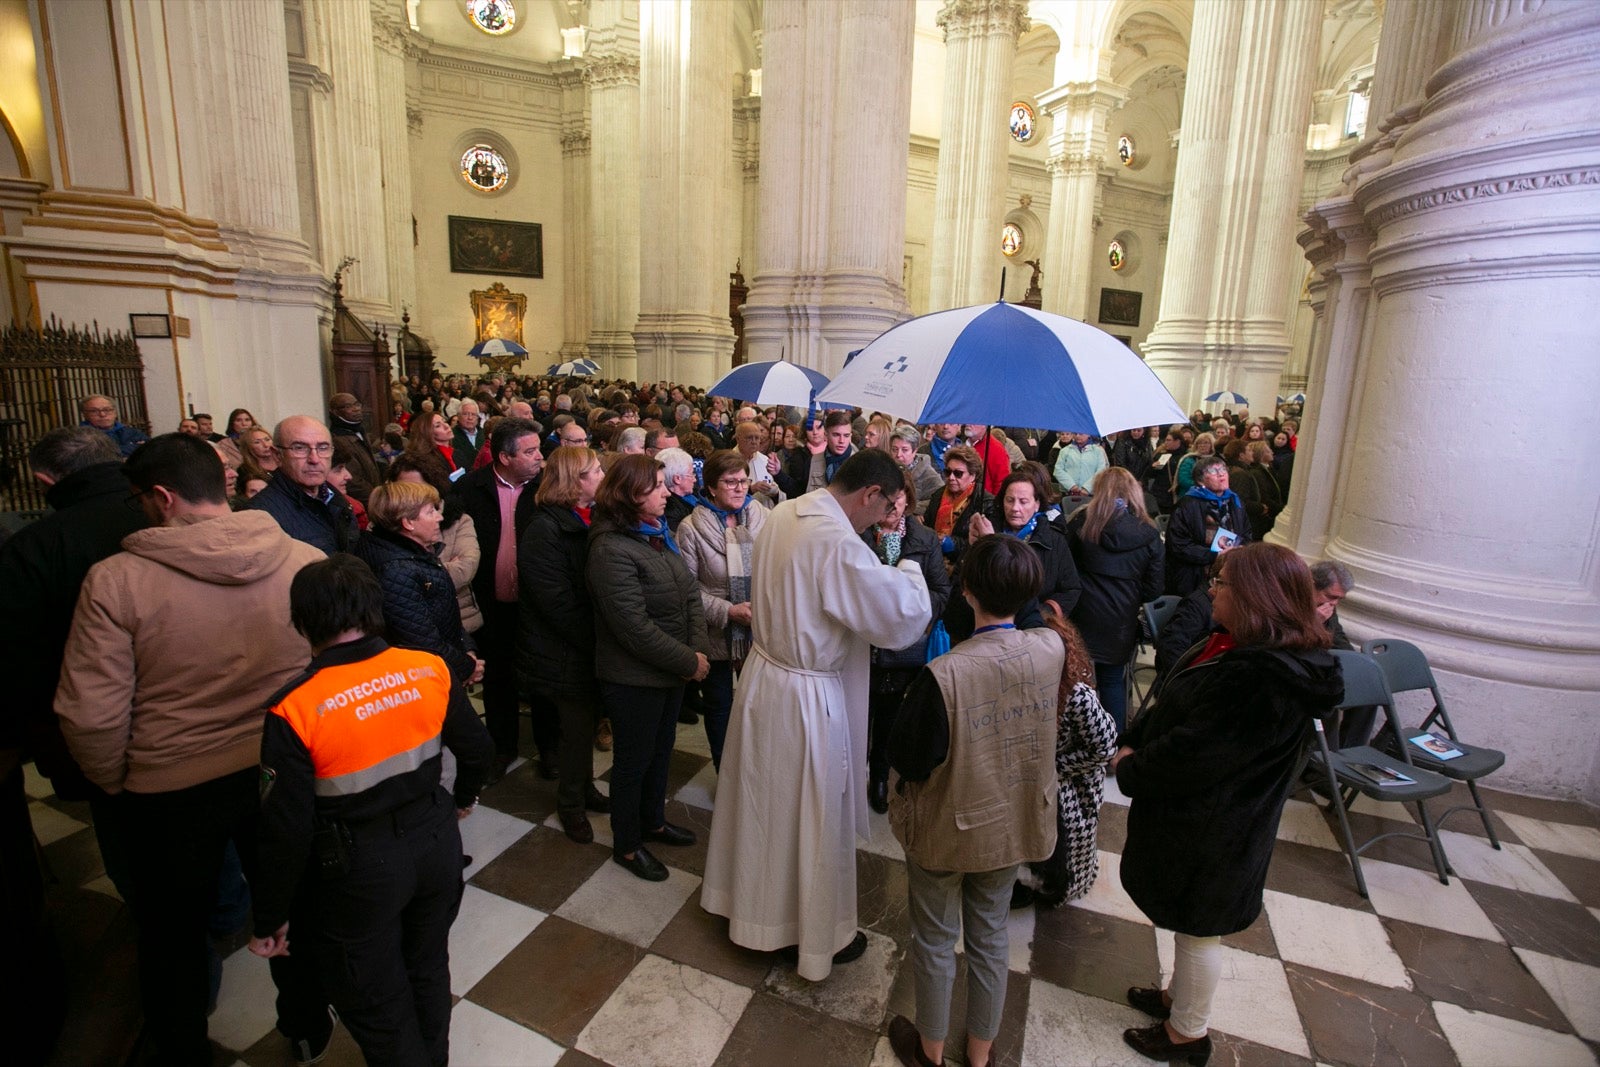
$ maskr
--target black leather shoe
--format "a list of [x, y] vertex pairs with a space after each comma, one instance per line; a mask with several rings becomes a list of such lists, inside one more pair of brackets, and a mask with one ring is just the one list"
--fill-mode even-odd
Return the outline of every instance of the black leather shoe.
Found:
[[582, 812], [567, 812], [563, 811], [557, 813], [564, 832], [573, 841], [580, 844], [588, 844], [593, 842], [594, 838], [592, 825]]
[[1170, 1016], [1170, 1008], [1164, 1003], [1162, 989], [1145, 987], [1130, 987], [1126, 994], [1127, 1003], [1151, 1017], [1164, 1020]]
[[942, 1067], [942, 1059], [939, 1064], [929, 1059], [922, 1051], [920, 1034], [916, 1026], [903, 1016], [897, 1014], [890, 1022], [888, 1033], [891, 1048], [899, 1062], [906, 1067]]
[[644, 848], [640, 846], [631, 858], [615, 854], [612, 860], [643, 880], [655, 882], [665, 881], [669, 876], [668, 869]]
[[865, 954], [868, 942], [864, 932], [858, 930], [851, 942], [844, 948], [835, 953], [832, 958], [833, 964], [843, 964], [853, 962]]
[[873, 811], [879, 814], [886, 814], [888, 809], [888, 789], [886, 779], [873, 777], [869, 782], [868, 797], [869, 805]]
[[609, 797], [599, 792], [594, 786], [590, 784], [585, 791], [585, 809], [599, 814], [608, 814], [611, 810], [611, 803]]
[[1124, 1030], [1124, 1040], [1131, 1047], [1147, 1057], [1165, 1062], [1183, 1058], [1191, 1067], [1204, 1067], [1212, 1052], [1212, 1042], [1209, 1034], [1189, 1041], [1174, 1042], [1168, 1034], [1165, 1024], [1159, 1023], [1151, 1027]]
[[692, 831], [667, 822], [657, 829], [646, 831], [642, 835], [644, 840], [671, 846], [686, 846], [693, 845], [697, 840], [696, 834]]

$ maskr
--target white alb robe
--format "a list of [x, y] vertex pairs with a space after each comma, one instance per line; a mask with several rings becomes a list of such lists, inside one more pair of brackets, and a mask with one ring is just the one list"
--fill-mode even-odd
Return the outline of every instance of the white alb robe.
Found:
[[814, 981], [828, 976], [834, 954], [854, 939], [857, 923], [855, 837], [867, 830], [866, 772], [869, 647], [904, 648], [924, 633], [931, 609], [926, 583], [914, 561], [886, 568], [851, 527], [840, 504], [823, 489], [783, 503], [772, 511], [756, 543], [752, 564], [753, 647], [737, 689], [723, 752], [702, 891], [705, 909], [728, 918], [733, 942], [759, 951], [799, 945], [799, 975]]

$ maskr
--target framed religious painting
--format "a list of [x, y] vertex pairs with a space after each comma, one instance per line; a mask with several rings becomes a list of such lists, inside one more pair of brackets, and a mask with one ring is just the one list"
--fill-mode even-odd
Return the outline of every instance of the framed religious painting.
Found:
[[1140, 321], [1142, 298], [1142, 292], [1105, 288], [1100, 290], [1100, 301], [1098, 321], [1107, 325], [1138, 326]]
[[451, 272], [542, 278], [542, 224], [448, 216], [450, 266]]
[[475, 343], [498, 338], [523, 344], [523, 327], [527, 304], [527, 294], [510, 292], [502, 283], [496, 282], [486, 290], [473, 290], [470, 295], [475, 325]]

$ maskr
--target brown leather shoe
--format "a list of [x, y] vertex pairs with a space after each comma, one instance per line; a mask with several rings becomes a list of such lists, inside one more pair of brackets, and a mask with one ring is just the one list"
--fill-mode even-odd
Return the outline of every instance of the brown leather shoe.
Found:
[[587, 817], [581, 812], [574, 813], [564, 812], [557, 812], [565, 835], [578, 844], [588, 844], [593, 842], [594, 838], [593, 828]]

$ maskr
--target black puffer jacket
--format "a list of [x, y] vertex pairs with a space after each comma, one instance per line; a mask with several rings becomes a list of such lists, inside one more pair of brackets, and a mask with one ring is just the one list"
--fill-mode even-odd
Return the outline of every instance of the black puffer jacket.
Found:
[[697, 669], [696, 653], [709, 647], [697, 581], [679, 556], [662, 542], [599, 520], [590, 530], [587, 584], [595, 611], [595, 675], [605, 681], [637, 687], [669, 688], [682, 685]]
[[473, 646], [462, 625], [454, 583], [435, 553], [404, 537], [375, 526], [361, 539], [357, 553], [378, 577], [384, 596], [384, 617], [391, 645], [431, 652], [445, 660], [456, 683], [466, 685], [477, 666], [468, 651]]
[[519, 539], [518, 574], [521, 625], [518, 641], [517, 670], [523, 692], [542, 690], [557, 696], [590, 699], [598, 697], [595, 675], [595, 622], [586, 579], [589, 527], [569, 508], [548, 504], [538, 506]]
[[[906, 516], [906, 529], [901, 546], [901, 559], [916, 561], [919, 565], [928, 589], [931, 607], [929, 625], [944, 612], [951, 590], [950, 581], [936, 537], [913, 516]], [[872, 667], [885, 669], [918, 669], [926, 663], [926, 641], [925, 637], [900, 650], [872, 648]], [[876, 527], [871, 527], [860, 536], [868, 546], [877, 551]]]
[[1208, 568], [1216, 555], [1209, 547], [1219, 523], [1237, 535], [1241, 544], [1251, 541], [1249, 521], [1242, 505], [1234, 495], [1224, 506], [1187, 493], [1180, 497], [1169, 522], [1166, 537], [1166, 591], [1182, 597], [1206, 584]]
[[1152, 708], [1136, 720], [1121, 740], [1134, 751], [1119, 763], [1115, 779], [1131, 803], [1120, 874], [1124, 888], [1156, 926], [1195, 936], [1225, 935], [1245, 929], [1258, 917], [1279, 818], [1313, 731], [1313, 719], [1326, 714], [1344, 695], [1339, 665], [1327, 651], [1291, 652], [1246, 648], [1228, 651], [1200, 665], [1179, 667], [1161, 689]]
[[1138, 641], [1140, 605], [1162, 593], [1164, 572], [1163, 551], [1158, 529], [1125, 511], [1116, 514], [1101, 532], [1097, 543], [1087, 543], [1082, 536], [1087, 516], [1081, 509], [1068, 523], [1067, 539], [1082, 585], [1082, 594], [1069, 616], [1080, 632], [1093, 662], [1108, 664], [1126, 663]]

